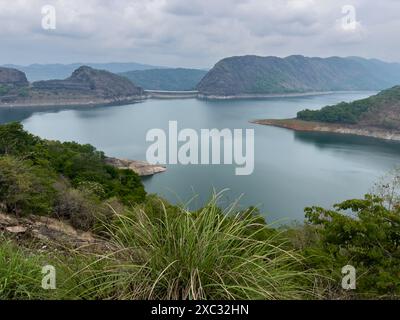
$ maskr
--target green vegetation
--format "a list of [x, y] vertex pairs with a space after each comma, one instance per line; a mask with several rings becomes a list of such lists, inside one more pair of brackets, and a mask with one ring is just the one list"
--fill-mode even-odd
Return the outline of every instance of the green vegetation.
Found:
[[24, 131], [21, 125], [16, 123], [0, 126], [0, 200], [8, 213], [12, 213], [18, 216], [32, 214], [57, 216], [71, 219], [76, 227], [81, 224], [76, 220], [82, 220], [82, 227], [85, 229], [89, 228], [88, 221], [96, 220], [91, 215], [104, 211], [105, 202], [114, 198], [126, 205], [131, 205], [144, 201], [146, 193], [139, 176], [131, 170], [123, 170], [115, 168], [105, 163], [105, 155], [89, 145], [81, 145], [71, 142], [62, 143], [57, 141], [51, 141], [43, 140]]
[[[110, 251], [105, 253], [71, 250], [64, 252], [50, 252], [45, 254], [31, 248], [19, 248], [7, 241], [0, 242], [0, 254], [4, 259], [0, 261], [0, 276], [5, 282], [2, 298], [8, 299], [29, 298], [64, 299], [251, 299], [305, 299], [315, 297], [312, 286], [315, 276], [308, 271], [304, 271], [302, 257], [292, 249], [287, 248], [288, 240], [282, 242], [281, 233], [272, 229], [265, 233], [263, 240], [259, 239], [259, 234], [268, 227], [258, 224], [257, 218], [246, 214], [246, 218], [232, 208], [222, 211], [217, 206], [217, 197], [213, 198], [207, 206], [197, 212], [190, 212], [184, 209], [170, 206], [157, 199], [150, 197], [146, 203], [135, 206], [107, 223], [107, 231]], [[57, 290], [41, 290], [41, 267], [46, 264], [54, 265], [62, 277], [57, 282]], [[154, 218], [154, 212], [162, 218]]]
[[5, 85], [0, 85], [0, 96], [5, 95], [8, 93], [9, 93], [10, 90], [9, 86]]
[[41, 276], [40, 257], [33, 255], [29, 256], [20, 248], [8, 241], [0, 237], [0, 299], [30, 299], [41, 298], [45, 291], [41, 289]]
[[30, 92], [29, 88], [25, 87], [21, 87], [23, 88], [19, 88], [18, 92], [18, 96], [21, 97], [28, 97], [30, 93]]
[[305, 110], [298, 112], [297, 117], [298, 119], [308, 121], [316, 121], [332, 123], [336, 123], [353, 124], [362, 123], [389, 128], [398, 128], [398, 110], [400, 103], [400, 86], [396, 86], [396, 87], [383, 91], [376, 95], [368, 98], [348, 103], [342, 102], [336, 105], [324, 107], [320, 110]]
[[129, 288], [142, 288], [139, 297], [154, 299], [289, 299], [304, 298], [312, 292], [303, 289], [312, 283], [310, 275], [301, 270], [301, 257], [291, 250], [285, 249], [285, 242], [278, 241], [279, 233], [271, 230], [261, 241], [256, 236], [267, 227], [258, 223], [254, 217], [243, 218], [234, 207], [221, 211], [217, 205], [219, 197], [215, 196], [205, 207], [197, 212], [192, 212], [182, 209], [172, 211], [165, 208], [160, 211], [163, 215], [161, 219], [153, 219], [143, 208], [136, 208], [132, 215], [118, 217], [120, 223], [114, 231], [114, 239], [131, 258], [127, 265], [136, 266], [130, 273], [119, 272], [120, 276], [113, 280], [114, 288], [119, 286], [118, 293], [121, 298], [138, 298]]
[[381, 198], [373, 195], [368, 195], [363, 199], [349, 200], [335, 206], [335, 210], [328, 210], [318, 207], [306, 208], [307, 225], [297, 230], [290, 230], [291, 237], [299, 239], [298, 233], [302, 234], [302, 240], [295, 245], [301, 250], [305, 257], [308, 268], [317, 269], [321, 275], [330, 276], [334, 281], [325, 284], [329, 290], [329, 295], [333, 297], [341, 297], [341, 280], [343, 276], [341, 272], [342, 267], [348, 265], [355, 266], [357, 273], [357, 290], [348, 294], [356, 298], [397, 298], [400, 294], [400, 210], [398, 206], [391, 210], [385, 207]]
[[28, 97], [30, 92], [28, 87], [23, 87], [17, 88], [11, 85], [0, 85], [0, 96], [10, 95], [22, 97]]
[[[88, 286], [94, 287], [97, 283], [89, 280], [86, 270], [90, 269], [90, 272], [97, 272], [99, 268], [105, 268], [105, 263], [100, 259], [93, 255], [86, 255], [72, 250], [66, 254], [55, 250], [51, 252], [45, 252], [30, 245], [25, 247], [17, 244], [13, 241], [5, 238], [0, 235], [0, 300], [15, 300], [22, 299], [39, 300], [70, 299], [85, 298], [85, 291]], [[56, 271], [56, 290], [46, 290], [42, 288], [42, 281], [43, 277], [42, 268], [47, 265], [53, 265]]]
[[[28, 232], [22, 238], [2, 230], [0, 219], [0, 298], [5, 299], [365, 299], [391, 299], [400, 297], [400, 187], [398, 171], [379, 182], [375, 191], [364, 198], [345, 201], [330, 210], [317, 207], [306, 208], [306, 221], [303, 225], [274, 228], [267, 224], [255, 208], [239, 209], [236, 202], [222, 210], [219, 205], [220, 194], [216, 195], [201, 209], [193, 212], [182, 206], [174, 206], [154, 195], [146, 195], [139, 179], [135, 174], [113, 168], [104, 163], [104, 155], [91, 146], [43, 140], [24, 131], [19, 123], [0, 126], [0, 208], [11, 216], [44, 215], [63, 220], [77, 228], [91, 231], [103, 245], [78, 248], [46, 240], [31, 239]], [[353, 265], [357, 272], [357, 289], [350, 292], [341, 288], [342, 268], [347, 265]], [[57, 273], [57, 290], [43, 290], [41, 268], [48, 264], [55, 266]]]
[[53, 185], [55, 182], [54, 174], [49, 176], [47, 171], [42, 168], [33, 166], [26, 161], [21, 161], [9, 156], [0, 157], [0, 199], [5, 207], [7, 212], [13, 213], [19, 216], [23, 214], [50, 214], [52, 209], [56, 193]]
[[343, 102], [333, 106], [327, 106], [320, 110], [315, 110], [315, 111], [306, 109], [297, 113], [297, 118], [302, 120], [309, 121], [317, 121], [335, 123], [341, 123], [354, 124], [358, 122], [362, 114], [369, 110], [371, 106], [370, 101], [367, 99], [349, 103]]
[[311, 58], [298, 55], [281, 58], [272, 56], [264, 57], [250, 55], [230, 57], [220, 60], [204, 77], [198, 84], [197, 88], [203, 95], [222, 96], [239, 96], [247, 94], [272, 94], [305, 93], [333, 91], [374, 90], [382, 90], [400, 84], [400, 64], [390, 64], [376, 60], [370, 60], [352, 57], [346, 58], [335, 57], [325, 58]]

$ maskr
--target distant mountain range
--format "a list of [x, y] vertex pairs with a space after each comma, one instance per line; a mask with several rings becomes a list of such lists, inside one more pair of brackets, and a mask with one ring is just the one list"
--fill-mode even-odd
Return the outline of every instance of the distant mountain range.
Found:
[[200, 81], [208, 72], [204, 70], [179, 68], [167, 68], [163, 69], [138, 70], [121, 73], [119, 74], [126, 77], [137, 85], [149, 90], [185, 91], [194, 90]]
[[[149, 90], [170, 91], [186, 91], [197, 90], [199, 94], [193, 93], [190, 97], [225, 99], [246, 98], [261, 98], [277, 96], [303, 95], [337, 91], [373, 91], [383, 90], [400, 84], [400, 63], [389, 63], [374, 59], [367, 59], [356, 57], [350, 57], [310, 58], [299, 55], [295, 55], [284, 58], [274, 57], [262, 57], [253, 55], [226, 58], [220, 61], [209, 71], [194, 69], [158, 67], [135, 63], [125, 63], [89, 64], [87, 67], [120, 75], [123, 80], [129, 79], [133, 85]], [[45, 65], [34, 64], [26, 67], [18, 66], [3, 69], [19, 70], [26, 74], [27, 78], [30, 82], [41, 79], [65, 79], [82, 65], [74, 64], [65, 65], [61, 64]], [[67, 84], [59, 80], [51, 83], [56, 86], [60, 83]], [[3, 86], [1, 90], [6, 93], [7, 87]], [[39, 87], [41, 83], [36, 83], [33, 87]], [[49, 87], [50, 82], [46, 82], [44, 86]]]
[[149, 65], [137, 63], [84, 63], [62, 64], [33, 64], [26, 66], [16, 65], [10, 64], [2, 66], [19, 70], [26, 74], [27, 78], [30, 82], [42, 80], [60, 79], [64, 79], [70, 76], [73, 71], [84, 65], [91, 67], [95, 69], [104, 70], [115, 73], [119, 73], [128, 71], [137, 70], [156, 69], [154, 68], [162, 69], [163, 67]]
[[232, 57], [221, 60], [210, 70], [197, 86], [200, 94], [206, 97], [238, 97], [317, 92], [335, 91], [376, 90], [386, 89], [400, 83], [400, 63], [388, 63], [374, 59], [365, 59], [357, 57], [342, 58], [338, 57], [322, 58], [310, 58], [298, 55], [283, 58], [273, 57], [248, 56]]

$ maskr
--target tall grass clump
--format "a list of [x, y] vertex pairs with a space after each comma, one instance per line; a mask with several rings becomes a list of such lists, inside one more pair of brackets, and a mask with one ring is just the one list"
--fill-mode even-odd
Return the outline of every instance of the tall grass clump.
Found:
[[[85, 252], [81, 252], [81, 248], [74, 250], [70, 248], [64, 248], [64, 252], [53, 251], [43, 252], [34, 248], [23, 247], [4, 237], [0, 233], [0, 300], [64, 300], [87, 299], [109, 299], [113, 298], [108, 290], [105, 295], [101, 289], [107, 289], [100, 277], [92, 277], [100, 271], [107, 271], [107, 259], [100, 259], [96, 254]], [[50, 265], [54, 267], [56, 271], [56, 288], [52, 289], [45, 289], [41, 286], [44, 275], [41, 270], [45, 265]]]
[[45, 298], [47, 294], [42, 288], [41, 285], [42, 276], [41, 271], [42, 266], [40, 257], [34, 255], [30, 255], [22, 249], [11, 243], [0, 236], [0, 300], [31, 299], [38, 299]]
[[[99, 283], [92, 291], [110, 292], [107, 294], [118, 299], [297, 299], [306, 298], [310, 293], [308, 289], [312, 279], [302, 270], [301, 258], [294, 252], [287, 249], [286, 243], [282, 242], [278, 232], [267, 228], [266, 224], [259, 224], [260, 219], [247, 212], [236, 211], [235, 204], [222, 211], [217, 205], [220, 195], [215, 195], [203, 209], [194, 212], [182, 209], [171, 211], [160, 202], [161, 214], [154, 216], [142, 206], [137, 206], [127, 215], [119, 215], [117, 221], [110, 230], [113, 240], [118, 248], [113, 257], [107, 256], [100, 259], [110, 261], [104, 270], [92, 274], [90, 283]], [[94, 296], [88, 291], [88, 296]]]

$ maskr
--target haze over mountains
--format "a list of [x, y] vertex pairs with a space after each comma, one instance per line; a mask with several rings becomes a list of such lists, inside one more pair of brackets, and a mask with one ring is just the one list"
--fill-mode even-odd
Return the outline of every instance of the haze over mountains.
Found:
[[153, 90], [159, 90], [182, 91], [194, 90], [200, 81], [208, 72], [204, 70], [179, 68], [167, 68], [161, 69], [138, 70], [121, 73], [121, 75], [126, 77], [136, 84], [146, 89]]
[[338, 57], [322, 58], [310, 58], [298, 55], [294, 55], [285, 58], [273, 57], [245, 56], [225, 58], [217, 63], [202, 80], [197, 87], [201, 94], [207, 97], [238, 97], [242, 96], [284, 94], [317, 92], [336, 91], [375, 90], [385, 89], [400, 84], [400, 63], [388, 63], [373, 59], [369, 60], [357, 57], [342, 58]]
[[[17, 99], [25, 99], [24, 103], [28, 105], [29, 99], [56, 100], [57, 93], [61, 95], [60, 101], [73, 99], [75, 94], [80, 99], [83, 95], [105, 99], [123, 100], [130, 95], [144, 96], [143, 89], [170, 91], [188, 91], [197, 89], [199, 98], [233, 99], [254, 97], [258, 98], [281, 95], [311, 94], [336, 91], [376, 91], [386, 89], [400, 84], [400, 63], [388, 63], [374, 59], [367, 59], [356, 57], [347, 57], [311, 58], [298, 55], [294, 55], [285, 58], [273, 57], [248, 56], [232, 57], [221, 60], [209, 71], [195, 69], [173, 68], [160, 68], [134, 63], [90, 64], [98, 66], [101, 70], [88, 66], [76, 68], [71, 77], [63, 77], [63, 73], [77, 65], [31, 65], [35, 72], [31, 74], [31, 78], [39, 77], [64, 78], [65, 80], [34, 81], [31, 85], [24, 73], [11, 68], [2, 68], [0, 83], [0, 96], [3, 103]], [[22, 86], [15, 86], [15, 81], [25, 82]], [[132, 68], [141, 68], [141, 70], [120, 71]], [[103, 88], [97, 91], [100, 82]], [[38, 95], [38, 91], [48, 93]], [[75, 77], [78, 70], [79, 77]]]
[[[156, 90], [182, 91], [197, 89], [202, 97], [211, 98], [234, 98], [283, 94], [298, 94], [318, 92], [340, 91], [382, 90], [400, 84], [400, 63], [389, 63], [374, 59], [367, 59], [356, 57], [343, 58], [339, 57], [320, 58], [316, 57], [311, 58], [298, 55], [282, 58], [271, 56], [265, 57], [250, 55], [225, 58], [219, 61], [209, 72], [197, 69], [159, 67], [137, 63], [110, 63], [102, 64], [90, 63], [86, 65], [94, 68], [120, 74], [145, 89]], [[25, 73], [29, 81], [57, 79], [65, 79], [75, 70], [82, 65], [78, 64], [53, 64], [45, 65], [35, 64], [28, 66], [10, 66]]]
[[84, 63], [62, 64], [32, 64], [27, 66], [15, 65], [11, 64], [3, 65], [3, 67], [12, 68], [22, 71], [26, 74], [27, 78], [30, 82], [42, 80], [60, 79], [64, 79], [70, 76], [74, 70], [78, 69], [80, 66], [85, 65], [97, 69], [104, 70], [115, 73], [118, 73], [135, 70], [144, 70], [157, 68], [161, 69], [162, 67], [143, 64], [138, 63], [134, 62], [130, 63], [115, 63]]

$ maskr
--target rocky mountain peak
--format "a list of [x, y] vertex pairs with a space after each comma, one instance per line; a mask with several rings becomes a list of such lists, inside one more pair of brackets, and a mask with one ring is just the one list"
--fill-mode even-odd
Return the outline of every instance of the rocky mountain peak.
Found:
[[29, 86], [29, 83], [26, 77], [25, 73], [22, 72], [18, 70], [10, 68], [0, 67], [0, 86], [3, 85], [9, 85], [17, 87]]

